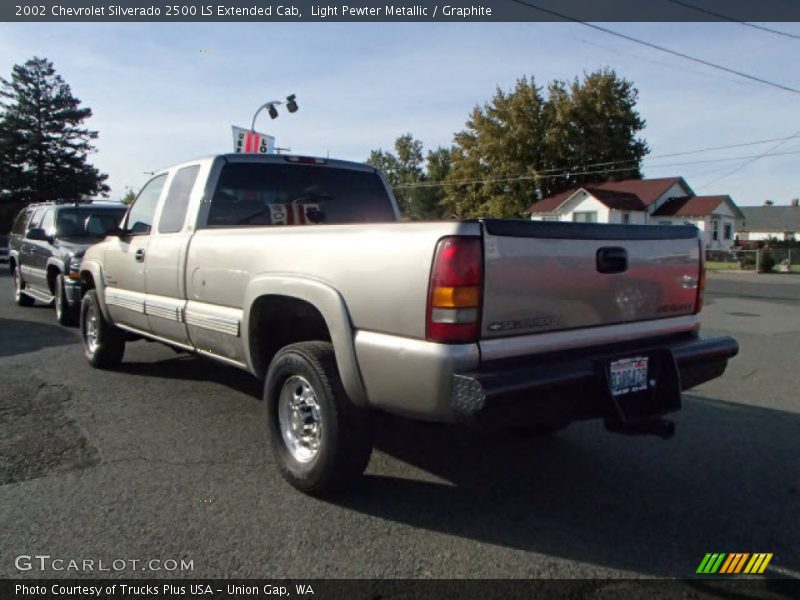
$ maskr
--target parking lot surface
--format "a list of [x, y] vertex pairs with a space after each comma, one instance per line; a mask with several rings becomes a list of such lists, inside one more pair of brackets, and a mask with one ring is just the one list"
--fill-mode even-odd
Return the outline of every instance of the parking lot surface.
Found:
[[[800, 569], [800, 276], [715, 275], [709, 278], [703, 332], [734, 335], [742, 348], [724, 376], [684, 395], [684, 409], [675, 415], [677, 434], [673, 440], [608, 434], [599, 421], [576, 424], [551, 438], [530, 440], [385, 418], [378, 420], [377, 446], [362, 486], [332, 503], [299, 495], [279, 478], [265, 446], [259, 383], [244, 372], [146, 342], [129, 344], [122, 367], [108, 372], [91, 369], [84, 359], [77, 330], [56, 325], [51, 307], [19, 308], [12, 303], [10, 277], [0, 276], [0, 577], [94, 576], [155, 577], [464, 577], [475, 578], [692, 576], [706, 552], [774, 552], [768, 575], [793, 575]], [[16, 569], [15, 556], [35, 554], [68, 559], [117, 560], [192, 560], [193, 571], [58, 572]]]

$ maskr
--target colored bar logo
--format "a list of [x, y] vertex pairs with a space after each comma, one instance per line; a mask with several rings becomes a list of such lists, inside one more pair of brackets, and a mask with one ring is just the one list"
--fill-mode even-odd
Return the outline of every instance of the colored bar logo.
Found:
[[773, 553], [706, 553], [696, 571], [699, 574], [763, 574], [766, 568], [773, 557]]

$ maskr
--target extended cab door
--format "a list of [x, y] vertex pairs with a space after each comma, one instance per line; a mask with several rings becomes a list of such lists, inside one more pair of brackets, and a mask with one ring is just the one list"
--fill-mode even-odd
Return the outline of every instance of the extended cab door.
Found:
[[200, 165], [189, 165], [177, 169], [170, 180], [167, 193], [160, 211], [156, 230], [151, 237], [147, 251], [146, 272], [146, 310], [151, 331], [154, 335], [186, 345], [190, 343], [184, 319], [186, 302], [185, 283], [186, 254], [194, 226], [186, 221], [191, 196], [200, 171]]
[[167, 175], [161, 174], [150, 180], [140, 192], [127, 214], [123, 222], [121, 234], [109, 244], [104, 263], [105, 291], [105, 300], [114, 323], [125, 325], [140, 331], [149, 332], [150, 328], [145, 309], [146, 290], [145, 273], [147, 254], [157, 206], [163, 190]]

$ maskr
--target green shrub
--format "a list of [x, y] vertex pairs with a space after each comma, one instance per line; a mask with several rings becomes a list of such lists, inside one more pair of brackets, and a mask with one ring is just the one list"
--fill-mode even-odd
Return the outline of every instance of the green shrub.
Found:
[[772, 271], [776, 263], [776, 260], [774, 254], [770, 248], [766, 247], [761, 249], [759, 253], [759, 263], [758, 273], [768, 273]]

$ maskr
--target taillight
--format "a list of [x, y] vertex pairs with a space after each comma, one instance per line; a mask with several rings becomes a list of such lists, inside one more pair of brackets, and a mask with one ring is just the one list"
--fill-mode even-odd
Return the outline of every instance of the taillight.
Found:
[[699, 313], [702, 309], [704, 301], [704, 292], [706, 281], [706, 269], [704, 245], [702, 239], [699, 243], [699, 249], [700, 263], [697, 287], [697, 293], [695, 307], [695, 313]]
[[430, 279], [427, 312], [426, 336], [429, 341], [451, 343], [461, 343], [476, 342], [479, 336], [483, 272], [483, 258], [480, 238], [451, 236], [440, 239], [436, 248]]

